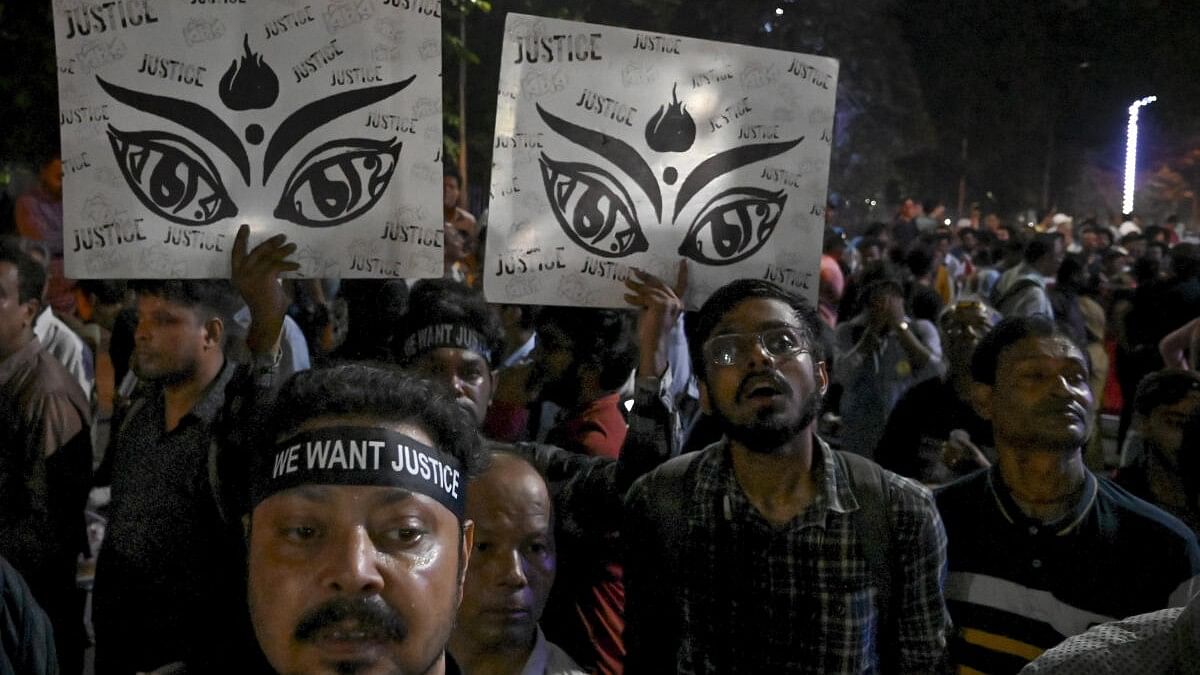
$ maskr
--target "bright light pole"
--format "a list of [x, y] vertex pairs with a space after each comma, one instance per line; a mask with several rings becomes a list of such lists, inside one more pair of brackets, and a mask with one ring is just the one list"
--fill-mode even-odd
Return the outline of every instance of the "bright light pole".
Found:
[[1139, 109], [1156, 101], [1157, 96], [1148, 96], [1133, 102], [1128, 108], [1127, 139], [1125, 165], [1124, 188], [1122, 207], [1122, 214], [1128, 214], [1133, 212], [1138, 136]]

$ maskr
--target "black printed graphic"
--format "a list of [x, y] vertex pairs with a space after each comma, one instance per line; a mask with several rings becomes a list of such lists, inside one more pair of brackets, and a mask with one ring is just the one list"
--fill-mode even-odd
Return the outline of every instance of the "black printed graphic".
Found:
[[[125, 132], [110, 126], [108, 134], [118, 166], [134, 195], [151, 211], [173, 223], [191, 226], [209, 225], [239, 213], [211, 159], [197, 144], [181, 136], [163, 131]], [[332, 227], [364, 215], [383, 198], [396, 168], [402, 144], [394, 138], [385, 141], [366, 139], [342, 139], [326, 142], [299, 161], [287, 180], [273, 215], [304, 227]], [[236, 167], [247, 187], [252, 186], [249, 153], [237, 134], [215, 113], [193, 102], [128, 89], [96, 77], [101, 87], [118, 102], [184, 127], [225, 154]], [[285, 156], [317, 129], [333, 120], [396, 95], [415, 81], [415, 75], [403, 81], [338, 93], [305, 105], [286, 118], [272, 134], [264, 151], [261, 183], [264, 187]], [[260, 56], [251, 54], [247, 39], [245, 57], [221, 80], [222, 102], [230, 108], [242, 110], [273, 105], [278, 97], [278, 81]], [[246, 141], [256, 146], [265, 140], [265, 131], [259, 124], [250, 124], [245, 130]]]
[[237, 209], [231, 200], [214, 166], [199, 148], [182, 137], [164, 132], [123, 132], [110, 125], [108, 135], [118, 166], [136, 197], [154, 213], [174, 223], [193, 226], [206, 225], [237, 214]]
[[668, 106], [662, 106], [650, 119], [645, 130], [645, 136], [648, 147], [657, 152], [685, 152], [691, 148], [696, 139], [696, 127], [693, 119], [676, 97], [676, 85], [672, 86], [672, 103]]
[[[561, 162], [542, 152], [540, 163], [543, 179], [551, 210], [566, 234], [586, 251], [605, 258], [619, 258], [648, 250], [649, 245], [633, 200], [623, 181], [602, 168], [585, 162]], [[703, 265], [720, 266], [741, 262], [761, 250], [777, 228], [788, 198], [782, 190], [774, 192], [753, 186], [729, 188], [709, 201], [692, 222], [677, 252]], [[589, 129], [558, 117], [537, 105], [537, 110], [548, 126], [562, 137], [600, 156], [618, 168], [651, 201], [657, 221], [663, 222], [663, 201], [661, 188], [647, 161], [630, 144], [597, 130]], [[791, 141], [743, 145], [714, 154], [701, 162], [686, 176], [678, 190], [669, 222], [675, 224], [686, 205], [709, 184], [737, 169], [785, 153], [803, 142], [804, 136]], [[694, 141], [694, 123], [673, 94], [673, 104], [654, 117], [647, 129], [647, 144], [657, 152], [683, 152], [677, 149], [690, 133], [687, 150]], [[673, 186], [679, 174], [673, 166], [664, 170], [663, 182]]]
[[385, 191], [395, 169], [402, 144], [394, 141], [377, 141], [364, 139], [327, 142], [305, 157], [289, 178], [280, 201], [274, 212], [276, 217], [290, 221], [328, 227], [344, 223], [365, 213], [377, 203]]
[[261, 54], [251, 53], [248, 34], [244, 37], [244, 52], [239, 61], [235, 60], [219, 81], [219, 95], [223, 103], [232, 110], [239, 111], [268, 109], [275, 104], [279, 94], [279, 81], [274, 71], [265, 62]]

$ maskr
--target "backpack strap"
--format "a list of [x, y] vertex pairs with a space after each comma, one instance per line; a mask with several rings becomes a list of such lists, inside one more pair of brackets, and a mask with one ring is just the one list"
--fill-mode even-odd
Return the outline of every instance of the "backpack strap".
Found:
[[1041, 287], [1041, 285], [1037, 280], [1027, 277], [1016, 280], [1003, 294], [997, 294], [993, 299], [992, 306], [998, 311], [1002, 311], [1003, 305], [1016, 297], [1022, 292], [1032, 287]]
[[898, 591], [892, 553], [893, 527], [887, 481], [884, 471], [879, 465], [859, 455], [839, 451], [834, 454], [840, 466], [846, 473], [859, 508], [851, 515], [862, 544], [870, 577], [877, 590], [876, 599], [878, 649], [881, 672], [894, 672], [899, 659], [897, 634], [892, 621], [895, 595]]

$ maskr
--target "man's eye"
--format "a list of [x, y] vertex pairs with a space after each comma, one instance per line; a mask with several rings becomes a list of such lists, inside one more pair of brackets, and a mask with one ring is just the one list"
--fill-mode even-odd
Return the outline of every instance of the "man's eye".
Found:
[[314, 526], [301, 525], [296, 526], [291, 526], [283, 528], [281, 532], [284, 538], [293, 543], [306, 543], [315, 540], [319, 535], [318, 531]]
[[566, 234], [577, 244], [595, 255], [610, 258], [618, 258], [649, 250], [649, 244], [643, 232], [630, 196], [611, 174], [597, 167], [582, 163], [557, 162], [542, 154], [540, 161], [544, 183], [552, 211]]
[[728, 265], [747, 259], [763, 247], [776, 228], [788, 196], [782, 191], [775, 192], [754, 188], [738, 188], [722, 193], [706, 204], [691, 226], [679, 248], [679, 254], [706, 265]]
[[223, 219], [235, 216], [238, 212], [212, 163], [199, 148], [182, 137], [164, 132], [124, 132], [109, 126], [108, 135], [118, 166], [134, 195], [151, 211], [173, 223], [190, 226], [208, 225]]
[[393, 542], [407, 545], [416, 543], [422, 539], [425, 533], [424, 530], [416, 528], [395, 528], [387, 531], [387, 538]]
[[287, 180], [283, 193], [274, 213], [275, 217], [308, 227], [329, 227], [341, 224], [365, 214], [381, 199], [388, 187], [397, 164], [402, 145], [394, 140], [380, 141], [364, 139], [334, 140], [321, 146], [305, 157]]

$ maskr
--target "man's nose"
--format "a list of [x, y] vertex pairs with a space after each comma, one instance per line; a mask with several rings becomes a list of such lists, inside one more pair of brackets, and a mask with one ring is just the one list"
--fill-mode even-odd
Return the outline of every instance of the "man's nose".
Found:
[[514, 588], [523, 588], [528, 585], [528, 579], [525, 571], [524, 560], [519, 550], [514, 549], [507, 555], [503, 557], [502, 565], [503, 565], [502, 573], [500, 578], [503, 585]]
[[368, 532], [363, 527], [356, 527], [329, 542], [327, 551], [323, 585], [336, 592], [355, 594], [368, 594], [380, 592], [384, 584], [376, 559], [377, 552]]

